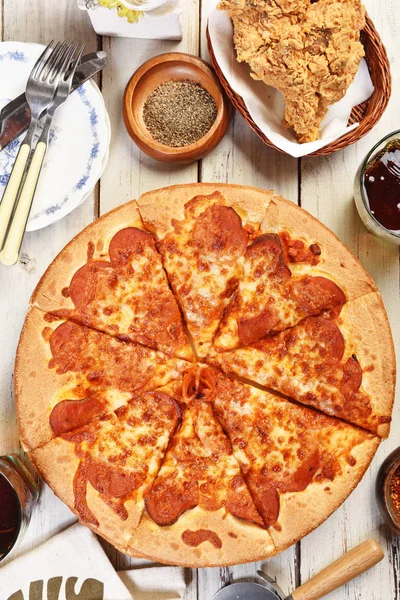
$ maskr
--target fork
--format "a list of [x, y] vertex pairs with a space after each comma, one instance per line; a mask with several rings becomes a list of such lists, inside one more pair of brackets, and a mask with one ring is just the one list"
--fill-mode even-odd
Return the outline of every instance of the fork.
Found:
[[53, 40], [46, 48], [35, 64], [28, 79], [26, 94], [31, 111], [31, 120], [29, 129], [21, 145], [0, 205], [0, 250], [2, 248], [11, 217], [31, 152], [33, 139], [39, 118], [52, 102], [58, 81], [57, 72], [59, 61], [65, 50], [66, 43], [58, 43], [52, 51]]
[[48, 144], [49, 131], [56, 109], [68, 98], [74, 75], [83, 53], [84, 45], [79, 46], [72, 43], [68, 44], [64, 42], [62, 50], [59, 55], [56, 74], [52, 76], [56, 82], [56, 89], [51, 102], [48, 106], [42, 133], [37, 144], [25, 179], [22, 183], [20, 195], [8, 230], [7, 237], [0, 255], [0, 260], [3, 264], [12, 265], [17, 262], [20, 248], [25, 231], [38, 181], [41, 171]]

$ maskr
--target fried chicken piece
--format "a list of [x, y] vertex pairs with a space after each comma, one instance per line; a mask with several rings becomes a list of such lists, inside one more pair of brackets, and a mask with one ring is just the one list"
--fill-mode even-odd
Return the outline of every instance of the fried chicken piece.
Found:
[[285, 126], [294, 128], [298, 142], [309, 142], [319, 138], [320, 126], [329, 106], [342, 98], [353, 80], [364, 52], [360, 39], [360, 31], [365, 27], [365, 10], [360, 0], [223, 0], [218, 7], [228, 11], [234, 26], [234, 40], [238, 61], [250, 64], [252, 77], [276, 88], [283, 93], [285, 100]]

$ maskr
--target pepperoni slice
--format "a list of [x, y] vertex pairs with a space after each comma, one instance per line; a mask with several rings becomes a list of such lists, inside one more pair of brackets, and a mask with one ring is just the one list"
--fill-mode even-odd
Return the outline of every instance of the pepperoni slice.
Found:
[[301, 462], [295, 471], [291, 473], [285, 472], [276, 475], [272, 470], [265, 467], [258, 471], [251, 470], [247, 477], [247, 481], [257, 509], [262, 516], [265, 526], [269, 527], [273, 525], [278, 521], [280, 510], [280, 493], [304, 491], [311, 482], [320, 465], [320, 455], [319, 450], [314, 448], [305, 446], [300, 457]]
[[116, 266], [122, 265], [127, 263], [132, 255], [135, 254], [139, 255], [143, 253], [146, 247], [151, 247], [156, 253], [155, 240], [152, 234], [134, 227], [130, 227], [121, 230], [115, 234], [110, 243], [109, 248], [109, 252], [111, 263]]
[[102, 462], [89, 459], [86, 469], [87, 478], [91, 485], [100, 493], [109, 498], [123, 498], [136, 489], [146, 480], [146, 468], [139, 472], [127, 472], [120, 469], [117, 465], [113, 465]]
[[174, 524], [182, 514], [186, 511], [196, 507], [199, 502], [199, 493], [197, 481], [185, 481], [182, 486], [176, 481], [163, 478], [159, 478], [155, 483], [149, 495], [146, 499], [146, 505], [147, 511], [152, 520], [156, 522], [158, 525], [165, 526]]
[[343, 336], [338, 326], [332, 320], [322, 317], [306, 317], [300, 324], [300, 328], [304, 327], [307, 339], [313, 342], [315, 346], [319, 348], [321, 356], [327, 355], [336, 359], [341, 360], [343, 356], [345, 348], [345, 344]]
[[53, 409], [50, 416], [50, 425], [54, 433], [58, 436], [72, 431], [85, 425], [96, 417], [101, 415], [104, 410], [104, 401], [94, 397], [81, 400], [65, 400], [56, 405]]
[[262, 257], [265, 259], [260, 266], [265, 268], [265, 275], [275, 278], [282, 282], [290, 279], [291, 273], [285, 262], [285, 254], [281, 239], [278, 235], [272, 234], [264, 234], [255, 239], [255, 240], [248, 248], [246, 252], [246, 259], [254, 261], [254, 260]]
[[241, 220], [237, 213], [230, 207], [214, 204], [205, 210], [197, 219], [193, 231], [193, 241], [199, 250], [210, 252], [217, 254], [229, 253], [235, 256], [240, 256], [245, 253], [247, 244], [247, 235], [242, 226]]
[[238, 321], [238, 333], [240, 344], [244, 345], [248, 345], [269, 334], [279, 325], [279, 315], [273, 307], [266, 307], [259, 315], [249, 318], [243, 318]]
[[72, 322], [65, 322], [57, 327], [52, 334], [50, 340], [50, 346], [54, 361], [57, 366], [57, 372], [62, 374], [68, 371], [78, 371], [83, 370], [82, 359], [82, 351], [85, 347], [87, 343], [87, 329]]
[[291, 295], [298, 305], [298, 306], [305, 315], [316, 315], [320, 314], [324, 311], [330, 311], [336, 308], [335, 317], [339, 312], [346, 301], [346, 297], [343, 291], [333, 281], [321, 276], [312, 277], [307, 276], [292, 283], [290, 290]]
[[362, 370], [358, 362], [355, 357], [352, 357], [347, 360], [344, 370], [341, 385], [341, 391], [346, 399], [350, 398], [354, 393], [358, 391], [361, 385], [362, 381]]
[[266, 528], [274, 524], [278, 521], [280, 510], [280, 497], [276, 486], [272, 482], [266, 483], [263, 485], [256, 485], [248, 483], [257, 509], [260, 513]]
[[163, 392], [158, 391], [148, 392], [148, 396], [152, 396], [156, 400], [157, 404], [157, 411], [163, 414], [170, 421], [175, 424], [175, 428], [179, 426], [182, 417], [182, 413], [179, 405], [174, 398]]
[[227, 500], [225, 504], [227, 511], [237, 518], [255, 523], [262, 527], [264, 526], [263, 520], [257, 511], [242, 477], [240, 476], [235, 476], [230, 483], [230, 488]]
[[68, 292], [70, 297], [76, 308], [83, 308], [93, 301], [95, 299], [99, 281], [105, 277], [110, 278], [113, 274], [112, 266], [108, 262], [102, 261], [93, 261], [80, 268], [74, 275], [71, 281]]

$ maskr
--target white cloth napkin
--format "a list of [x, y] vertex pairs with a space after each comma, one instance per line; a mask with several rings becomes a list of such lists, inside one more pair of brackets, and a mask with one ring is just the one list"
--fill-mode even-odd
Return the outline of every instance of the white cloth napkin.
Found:
[[134, 600], [173, 600], [183, 598], [185, 594], [186, 588], [184, 569], [177, 567], [146, 567], [148, 568], [135, 569], [124, 571], [120, 571], [118, 574], [125, 585], [130, 592]]
[[115, 571], [94, 534], [88, 529], [78, 523], [55, 536], [36, 549], [0, 567], [0, 580], [1, 600], [66, 600], [173, 600], [183, 597], [186, 587], [184, 569], [176, 567], [151, 567], [119, 572]]
[[374, 89], [365, 60], [361, 61], [359, 69], [344, 98], [330, 107], [321, 125], [321, 136], [319, 140], [313, 142], [301, 143], [297, 142], [293, 133], [282, 124], [284, 113], [284, 102], [282, 94], [274, 88], [251, 78], [249, 66], [244, 63], [238, 63], [233, 43], [233, 27], [227, 11], [221, 11], [214, 7], [211, 11], [209, 17], [209, 32], [216, 60], [229, 84], [243, 99], [254, 121], [272, 143], [286, 153], [295, 157], [300, 157], [311, 153], [331, 143], [346, 133], [356, 128], [358, 123], [347, 127], [348, 120], [353, 107], [367, 100], [372, 94]]

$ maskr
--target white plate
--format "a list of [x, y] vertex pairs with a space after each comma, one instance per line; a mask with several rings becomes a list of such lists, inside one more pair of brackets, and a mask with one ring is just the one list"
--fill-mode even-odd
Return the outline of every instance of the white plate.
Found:
[[[111, 134], [110, 122], [101, 93], [94, 82], [87, 82], [72, 94], [56, 113], [50, 133], [50, 141], [39, 182], [26, 231], [35, 231], [58, 221], [80, 205], [88, 196], [103, 173], [107, 161]], [[29, 44], [17, 42], [2, 42], [0, 46], [0, 109], [14, 98], [24, 92], [29, 74], [34, 64], [44, 47], [38, 44]], [[0, 199], [3, 193], [23, 135], [0, 152]]]

